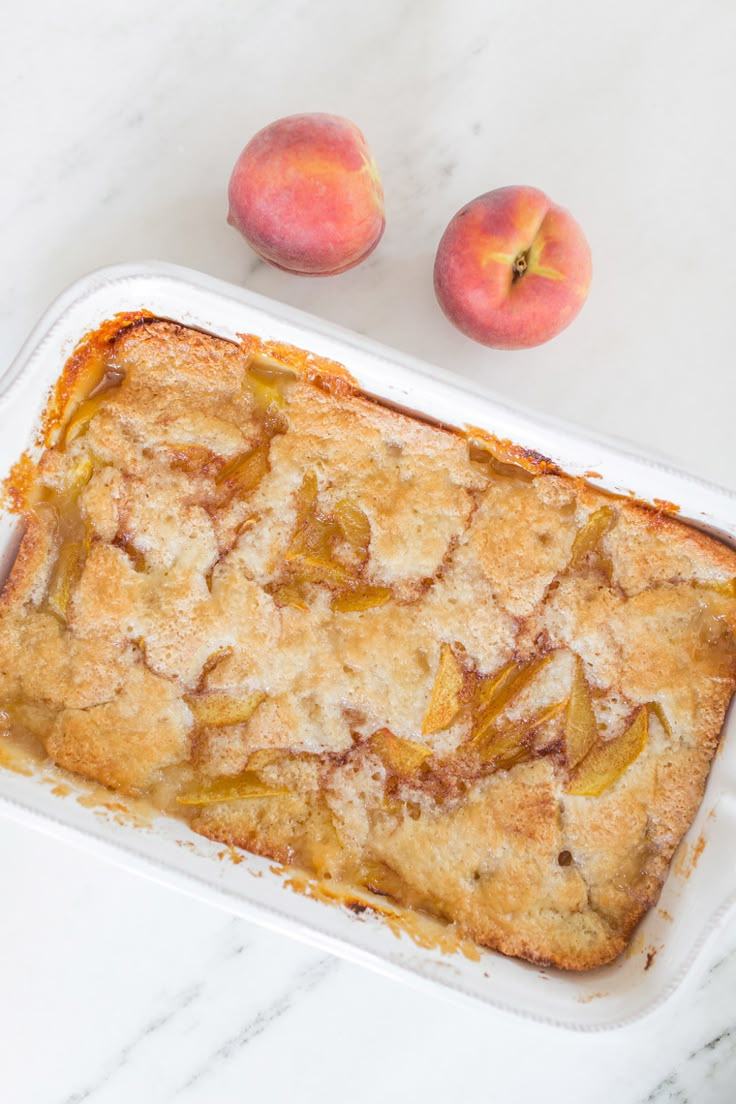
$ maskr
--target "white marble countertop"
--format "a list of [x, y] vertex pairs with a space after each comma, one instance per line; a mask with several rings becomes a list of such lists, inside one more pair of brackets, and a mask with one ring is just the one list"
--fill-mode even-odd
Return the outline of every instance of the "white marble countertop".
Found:
[[[727, 135], [736, 89], [732, 57], [736, 8], [723, 0], [651, 0], [587, 6], [573, 0], [498, 0], [494, 4], [435, 0], [347, 4], [332, 0], [155, 5], [138, 0], [91, 6], [86, 0], [28, 0], [5, 10], [0, 45], [0, 368], [6, 365], [48, 301], [79, 275], [112, 262], [153, 258], [178, 262], [266, 293], [479, 380], [514, 400], [647, 446], [704, 476], [736, 489], [732, 437], [736, 380], [727, 354], [735, 289], [729, 250], [736, 245], [736, 155]], [[116, 1104], [123, 1101], [351, 1100], [543, 1099], [563, 1104], [732, 1101], [736, 1081], [736, 921], [710, 940], [697, 973], [659, 1012], [623, 1031], [581, 1037], [481, 1009], [453, 1007], [191, 901], [0, 820], [2, 983], [0, 987], [0, 1082], [3, 1100], [17, 1104]], [[227, 180], [236, 156], [252, 132], [275, 117], [303, 110], [330, 110], [355, 119], [373, 146], [386, 189], [388, 224], [384, 240], [366, 264], [343, 276], [327, 280], [298, 279], [264, 266], [225, 223]], [[573, 327], [550, 345], [525, 353], [497, 353], [473, 345], [453, 330], [434, 305], [430, 274], [436, 242], [450, 215], [475, 194], [509, 183], [536, 184], [573, 211], [591, 240], [596, 271], [590, 301]]]

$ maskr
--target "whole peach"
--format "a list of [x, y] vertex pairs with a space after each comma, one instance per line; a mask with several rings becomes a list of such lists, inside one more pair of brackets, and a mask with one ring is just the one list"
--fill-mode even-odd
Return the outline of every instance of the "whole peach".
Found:
[[229, 182], [229, 221], [263, 259], [278, 267], [300, 275], [331, 275], [350, 269], [369, 255], [379, 242], [385, 226], [383, 190], [375, 161], [361, 131], [351, 121], [328, 113], [299, 114], [277, 120], [258, 132], [241, 153]]
[[576, 317], [587, 297], [592, 275], [591, 250], [579, 225], [565, 209], [554, 204], [541, 190], [526, 186], [509, 186], [485, 193], [464, 206], [451, 220], [439, 244], [434, 265], [434, 287], [439, 304], [449, 320], [467, 336], [487, 346], [502, 349], [526, 348], [542, 344], [557, 335]]

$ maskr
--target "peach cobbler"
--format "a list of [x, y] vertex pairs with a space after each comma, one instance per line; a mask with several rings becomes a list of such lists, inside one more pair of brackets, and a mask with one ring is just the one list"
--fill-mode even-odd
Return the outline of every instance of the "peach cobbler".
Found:
[[736, 553], [683, 523], [559, 473], [553, 465], [479, 432], [463, 433], [425, 422], [366, 397], [337, 367], [245, 337], [239, 345], [159, 319], [137, 318], [93, 335], [71, 361], [51, 402], [44, 451], [21, 497], [26, 532], [0, 600], [0, 723], [8, 738], [31, 741], [56, 764], [125, 794], [144, 795], [204, 835], [431, 913], [484, 947], [573, 970], [594, 967], [619, 955], [644, 912], [657, 900], [672, 854], [699, 805], [736, 676]]

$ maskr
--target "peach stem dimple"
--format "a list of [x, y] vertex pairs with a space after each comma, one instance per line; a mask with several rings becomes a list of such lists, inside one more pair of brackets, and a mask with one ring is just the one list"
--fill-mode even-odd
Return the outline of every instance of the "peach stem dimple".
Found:
[[514, 260], [512, 267], [513, 272], [512, 277], [512, 282], [516, 282], [526, 271], [528, 267], [528, 251], [517, 255]]

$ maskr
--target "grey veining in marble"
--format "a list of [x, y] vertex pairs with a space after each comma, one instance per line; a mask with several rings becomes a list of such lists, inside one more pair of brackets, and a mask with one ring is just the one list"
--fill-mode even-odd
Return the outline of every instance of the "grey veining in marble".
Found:
[[[504, 397], [637, 442], [704, 476], [736, 488], [733, 442], [736, 377], [732, 371], [736, 166], [732, 129], [736, 6], [729, 0], [628, 0], [606, 5], [544, 0], [375, 0], [370, 5], [311, 0], [178, 3], [31, 0], [4, 8], [0, 55], [0, 372], [50, 300], [77, 277], [102, 264], [153, 258], [186, 264], [313, 312], [488, 384]], [[10, 1104], [205, 1104], [247, 1100], [343, 1102], [465, 1100], [575, 1104], [729, 1104], [736, 1099], [736, 932], [733, 921], [712, 938], [697, 971], [672, 1000], [646, 1020], [614, 1034], [575, 1035], [481, 1009], [455, 1007], [248, 925], [0, 821], [0, 1098]], [[373, 146], [386, 191], [387, 230], [378, 250], [359, 268], [330, 280], [292, 278], [258, 261], [225, 221], [227, 177], [242, 146], [257, 128], [281, 115], [304, 110], [332, 110], [355, 119]], [[450, 216], [482, 191], [512, 183], [536, 184], [573, 211], [591, 239], [595, 270], [591, 299], [570, 330], [546, 347], [525, 353], [495, 353], [468, 342], [452, 329], [434, 304], [431, 273], [435, 247]]]

